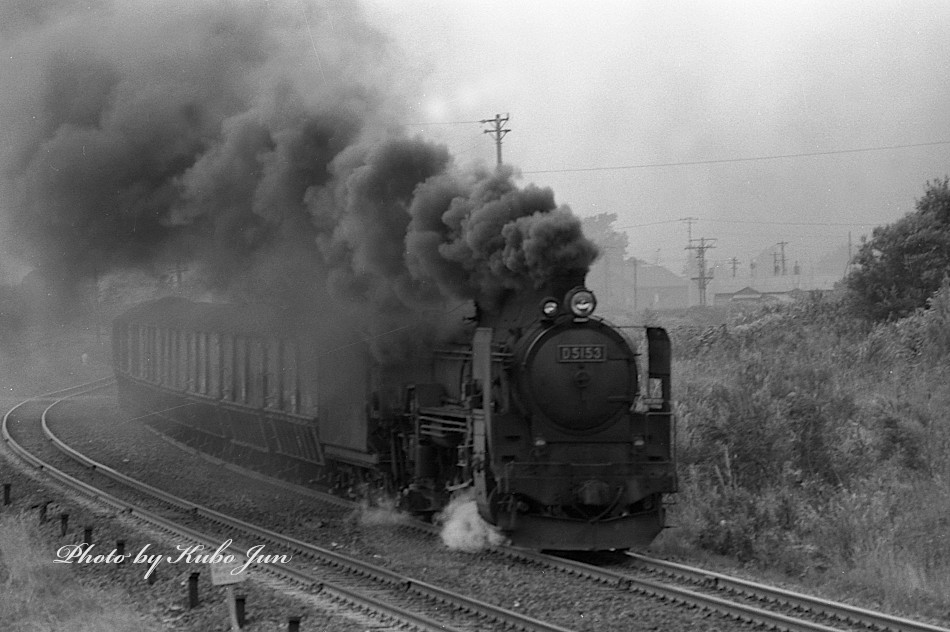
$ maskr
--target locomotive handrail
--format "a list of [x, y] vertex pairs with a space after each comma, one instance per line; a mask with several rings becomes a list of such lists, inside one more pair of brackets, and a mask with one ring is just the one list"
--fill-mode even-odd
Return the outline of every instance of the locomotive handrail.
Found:
[[448, 417], [468, 418], [470, 416], [471, 410], [466, 408], [459, 407], [456, 409], [445, 407], [420, 407], [418, 413], [420, 418], [423, 418], [427, 416], [434, 418], [442, 419]]

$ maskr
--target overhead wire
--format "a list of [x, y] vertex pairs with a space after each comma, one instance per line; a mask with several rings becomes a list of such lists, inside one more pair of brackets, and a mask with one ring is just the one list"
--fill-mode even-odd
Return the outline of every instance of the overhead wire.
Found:
[[904, 144], [859, 148], [794, 153], [746, 157], [712, 159], [689, 161], [663, 162], [607, 166], [533, 170], [524, 170], [520, 173], [527, 174], [583, 172], [619, 170], [634, 170], [639, 169], [735, 163], [835, 155], [849, 154], [944, 145], [950, 145], [950, 141], [932, 141], [934, 142]]

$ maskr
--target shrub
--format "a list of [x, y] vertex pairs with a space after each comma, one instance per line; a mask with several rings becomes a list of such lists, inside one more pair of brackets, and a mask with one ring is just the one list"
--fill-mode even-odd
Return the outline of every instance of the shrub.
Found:
[[[675, 365], [681, 492], [672, 516], [685, 543], [744, 561], [798, 573], [828, 571], [828, 577], [845, 577], [880, 597], [900, 601], [912, 593], [923, 577], [939, 588], [950, 581], [950, 434], [946, 411], [950, 409], [950, 283], [945, 282], [927, 305], [900, 320], [875, 324], [852, 316], [843, 300], [833, 296], [811, 295], [792, 305], [771, 305], [734, 315], [719, 325], [680, 323], [671, 329], [676, 350]], [[907, 591], [866, 582], [894, 580], [896, 571], [908, 580]], [[924, 593], [939, 600], [937, 588]]]

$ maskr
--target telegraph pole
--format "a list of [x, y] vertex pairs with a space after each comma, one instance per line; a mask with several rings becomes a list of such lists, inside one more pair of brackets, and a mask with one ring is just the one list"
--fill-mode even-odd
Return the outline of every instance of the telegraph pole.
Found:
[[[708, 281], [712, 279], [712, 275], [707, 272], [706, 265], [706, 261], [705, 256], [706, 250], [714, 248], [715, 239], [700, 238], [695, 240], [691, 240], [690, 245], [685, 249], [697, 251], [698, 271], [698, 276], [691, 279], [698, 282], [700, 306], [706, 306], [706, 291]], [[698, 242], [695, 246], [693, 242]]]
[[852, 248], [852, 234], [850, 230], [848, 233], [848, 256], [847, 263], [845, 267], [845, 276], [848, 276], [851, 272], [853, 267], [852, 264], [853, 259]]
[[502, 138], [511, 130], [503, 127], [509, 121], [509, 115], [507, 114], [503, 117], [497, 113], [494, 119], [489, 119], [481, 120], [480, 123], [485, 124], [492, 124], [492, 128], [483, 131], [483, 133], [492, 135], [495, 141], [496, 149], [497, 164], [500, 168], [502, 164]]
[[736, 276], [738, 266], [739, 262], [737, 258], [735, 256], [728, 260], [731, 265], [732, 273], [732, 277], [735, 278]]
[[633, 309], [635, 313], [638, 308], [638, 300], [637, 296], [638, 290], [638, 261], [634, 256], [633, 261]]
[[780, 263], [781, 275], [784, 276], [787, 274], [786, 262], [785, 247], [789, 242], [782, 241], [777, 244], [780, 248]]
[[681, 219], [678, 221], [687, 222], [688, 239], [688, 243], [692, 243], [691, 228], [693, 223], [698, 221], [698, 218], [692, 217], [686, 217]]

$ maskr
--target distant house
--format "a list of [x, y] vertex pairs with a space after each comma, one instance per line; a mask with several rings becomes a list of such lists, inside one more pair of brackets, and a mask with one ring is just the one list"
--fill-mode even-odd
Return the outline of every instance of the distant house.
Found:
[[760, 302], [763, 298], [763, 294], [751, 287], [746, 286], [732, 293], [716, 293], [714, 296], [714, 304], [723, 304], [729, 302]]
[[837, 275], [820, 276], [816, 275], [788, 275], [756, 278], [716, 279], [710, 287], [713, 293], [714, 304], [719, 305], [731, 303], [750, 303], [766, 301], [790, 301], [809, 290], [831, 290], [841, 277]]
[[640, 308], [659, 309], [681, 308], [689, 306], [689, 281], [683, 277], [677, 275], [662, 266], [654, 265], [632, 259], [627, 261], [628, 277], [632, 272], [636, 277], [636, 298]]
[[595, 263], [587, 277], [587, 286], [595, 292], [599, 302], [605, 309], [617, 311], [633, 312], [645, 309], [667, 309], [688, 307], [689, 301], [689, 281], [665, 268], [633, 258], [625, 259], [607, 256]]

